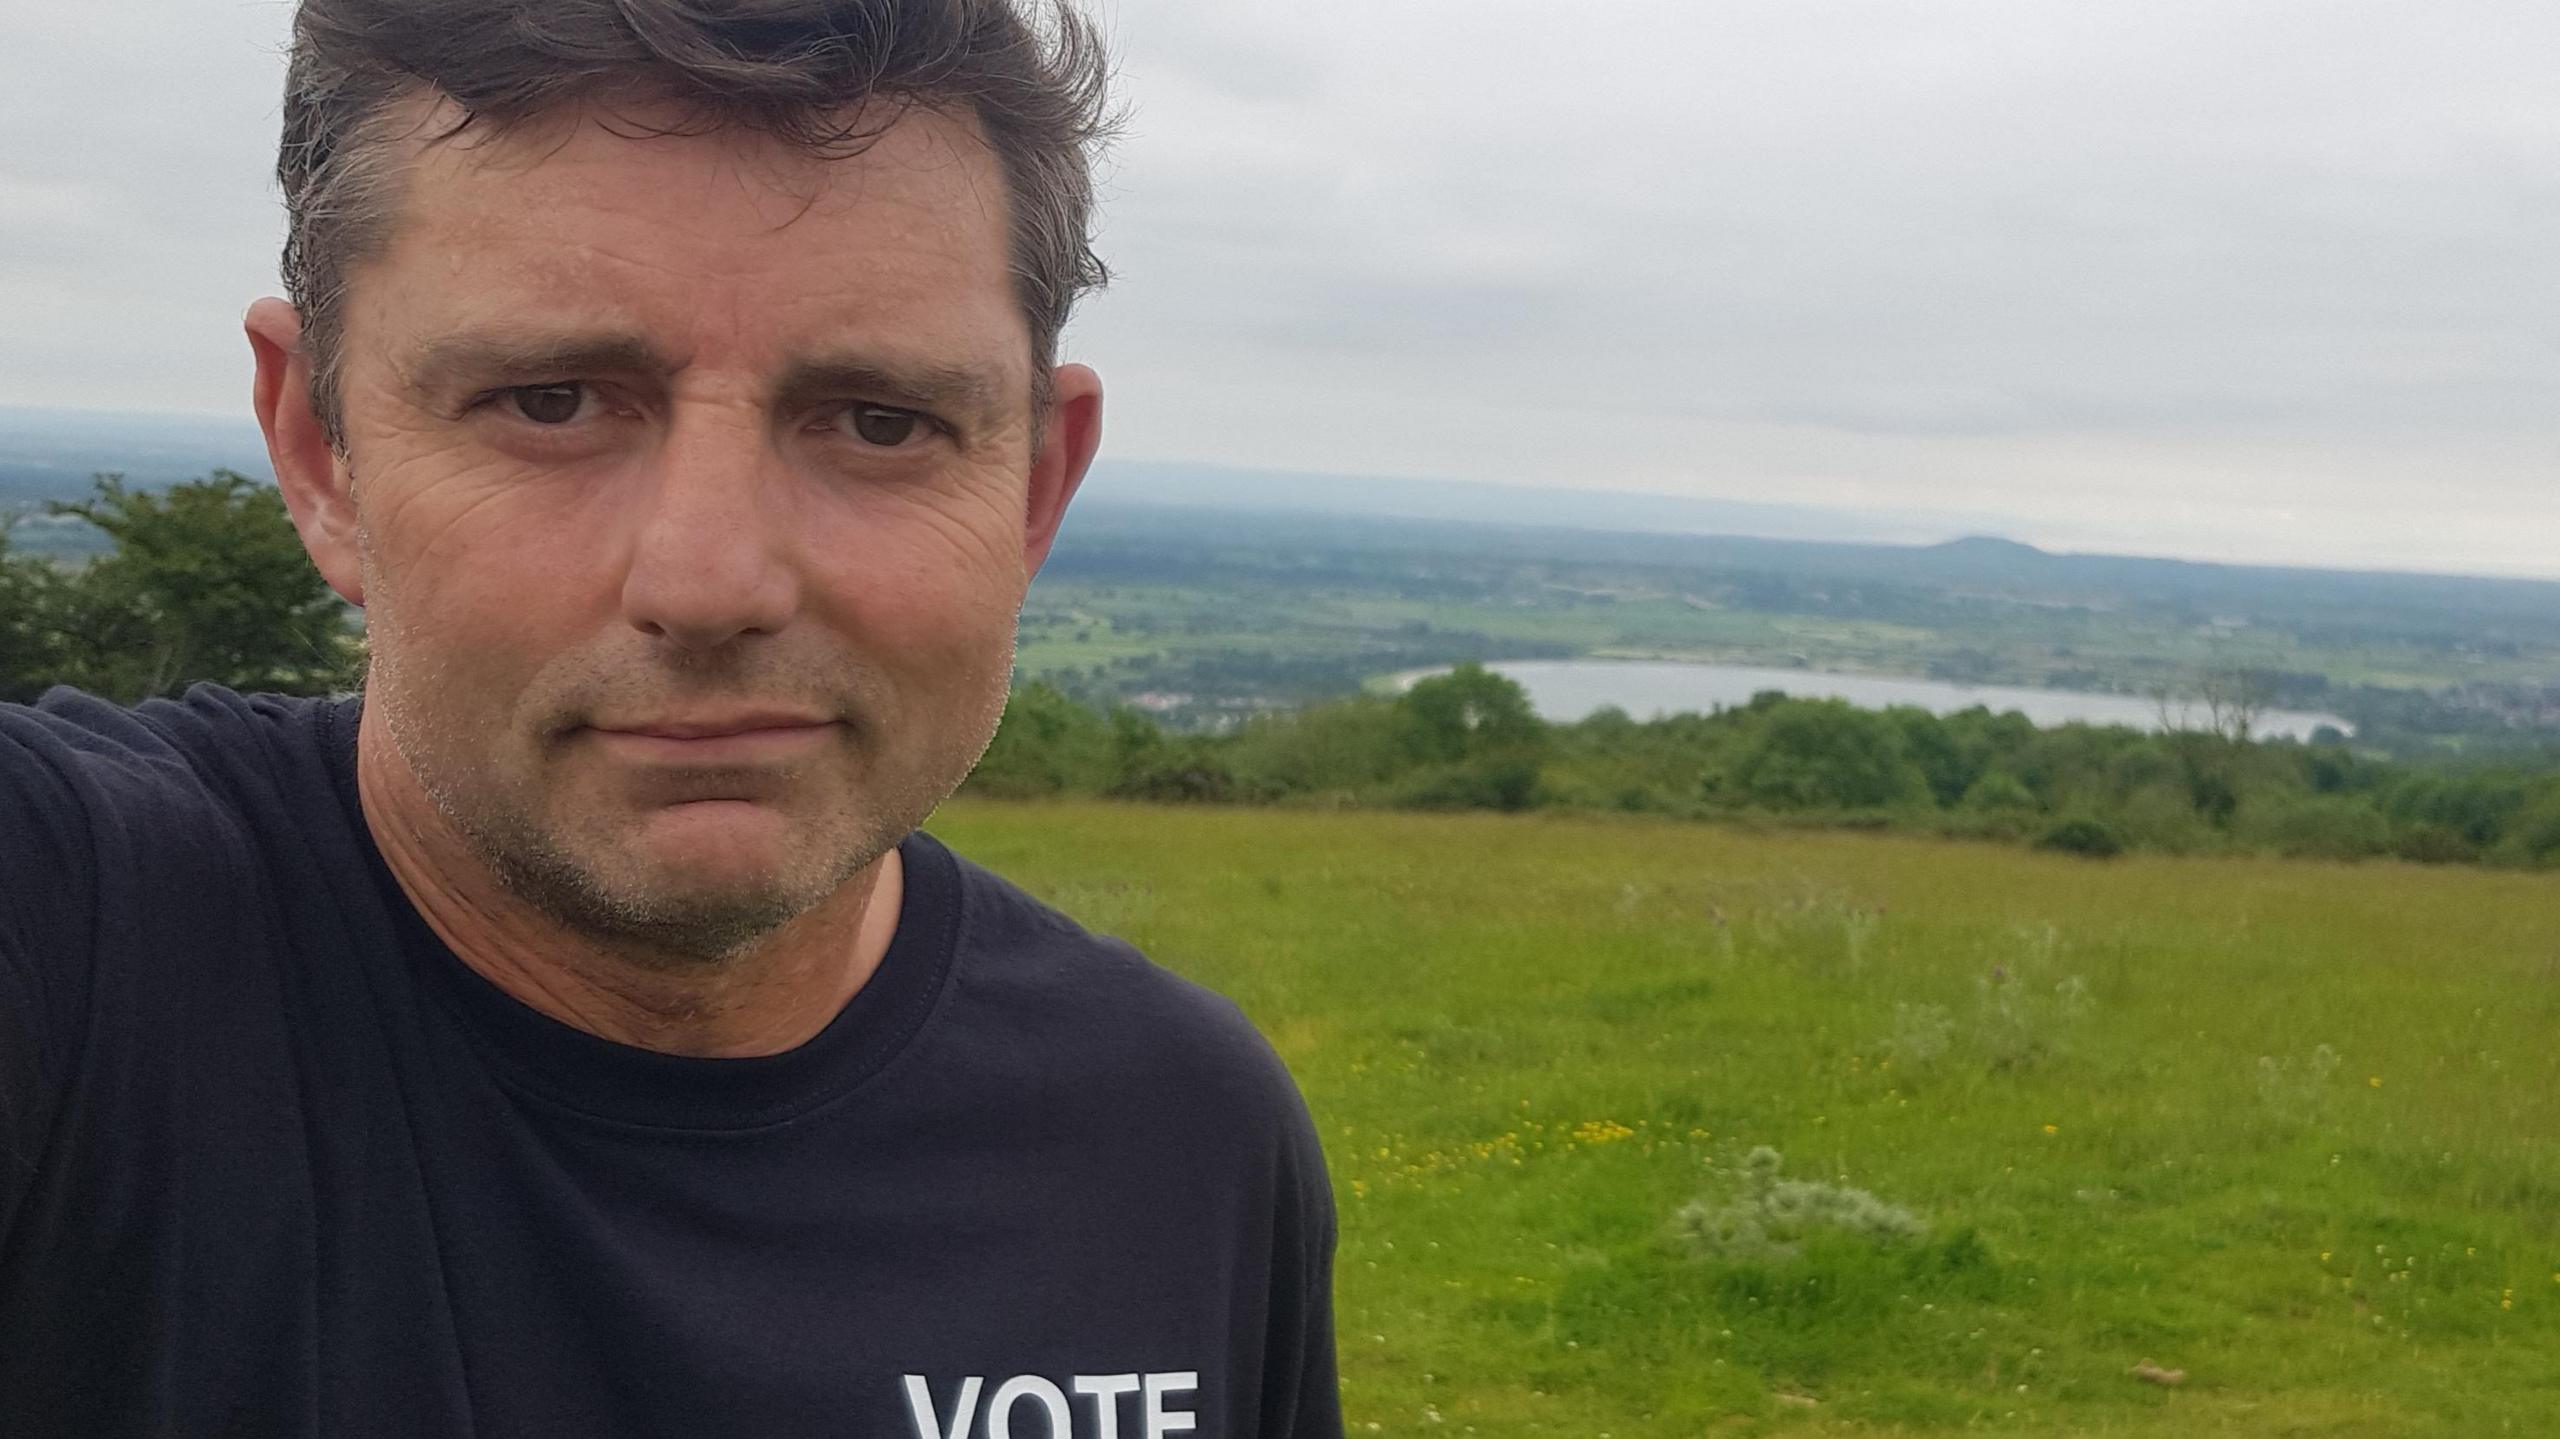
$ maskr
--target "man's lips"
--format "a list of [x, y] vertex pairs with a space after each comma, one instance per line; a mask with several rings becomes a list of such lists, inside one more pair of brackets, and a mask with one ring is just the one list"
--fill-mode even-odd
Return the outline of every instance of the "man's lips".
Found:
[[639, 763], [685, 765], [732, 765], [779, 761], [798, 757], [832, 742], [838, 727], [835, 722], [795, 716], [751, 715], [715, 718], [642, 722], [625, 726], [591, 725], [584, 731], [615, 756]]

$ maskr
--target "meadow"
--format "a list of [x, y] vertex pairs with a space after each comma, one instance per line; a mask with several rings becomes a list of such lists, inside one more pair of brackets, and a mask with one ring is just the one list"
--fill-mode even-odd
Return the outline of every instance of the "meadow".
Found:
[[2148, 857], [2103, 861], [1904, 836], [1752, 830], [1625, 818], [1232, 810], [974, 800], [947, 806], [933, 830], [1077, 917], [1238, 1000], [1295, 1070], [1325, 1140], [1342, 1219], [1336, 1305], [1351, 1434], [1685, 1436], [1710, 1434], [2427, 1436], [2560, 1433], [2560, 892], [2551, 877], [2444, 867]]

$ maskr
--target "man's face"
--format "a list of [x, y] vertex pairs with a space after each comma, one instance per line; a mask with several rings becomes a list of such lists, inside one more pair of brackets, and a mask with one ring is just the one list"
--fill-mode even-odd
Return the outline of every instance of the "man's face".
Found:
[[1035, 485], [1029, 337], [1009, 280], [1004, 186], [966, 124], [915, 110], [858, 158], [815, 159], [746, 133], [678, 138], [600, 122], [428, 146], [414, 160], [388, 251], [353, 274], [341, 372], [358, 557], [374, 655], [366, 705], [443, 818], [516, 893], [583, 931], [651, 944], [680, 959], [720, 956], [815, 905], [920, 821], [975, 762], [1001, 713], [1020, 598], [1047, 534]]

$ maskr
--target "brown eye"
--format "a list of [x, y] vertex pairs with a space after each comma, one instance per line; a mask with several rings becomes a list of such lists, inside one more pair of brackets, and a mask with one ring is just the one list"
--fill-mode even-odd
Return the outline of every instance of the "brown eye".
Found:
[[855, 432], [865, 443], [882, 447], [895, 447], [906, 443], [916, 432], [920, 418], [915, 412], [888, 407], [864, 405], [855, 407], [852, 413], [852, 425]]
[[517, 387], [509, 392], [514, 406], [521, 416], [534, 423], [547, 426], [563, 425], [576, 418], [582, 407], [584, 387], [573, 382], [549, 385]]

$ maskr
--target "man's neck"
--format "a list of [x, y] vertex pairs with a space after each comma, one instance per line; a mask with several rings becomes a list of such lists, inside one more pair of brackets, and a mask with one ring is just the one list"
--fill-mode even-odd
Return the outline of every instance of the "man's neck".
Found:
[[359, 730], [357, 773], [359, 799], [369, 831], [393, 876], [426, 922], [463, 963], [517, 1001], [557, 1021], [619, 1043], [670, 1054], [728, 1058], [778, 1054], [801, 1045], [821, 1031], [876, 971], [896, 930], [903, 893], [902, 861], [894, 847], [813, 909], [719, 964], [675, 970], [569, 928], [511, 893], [439, 812], [378, 725]]

